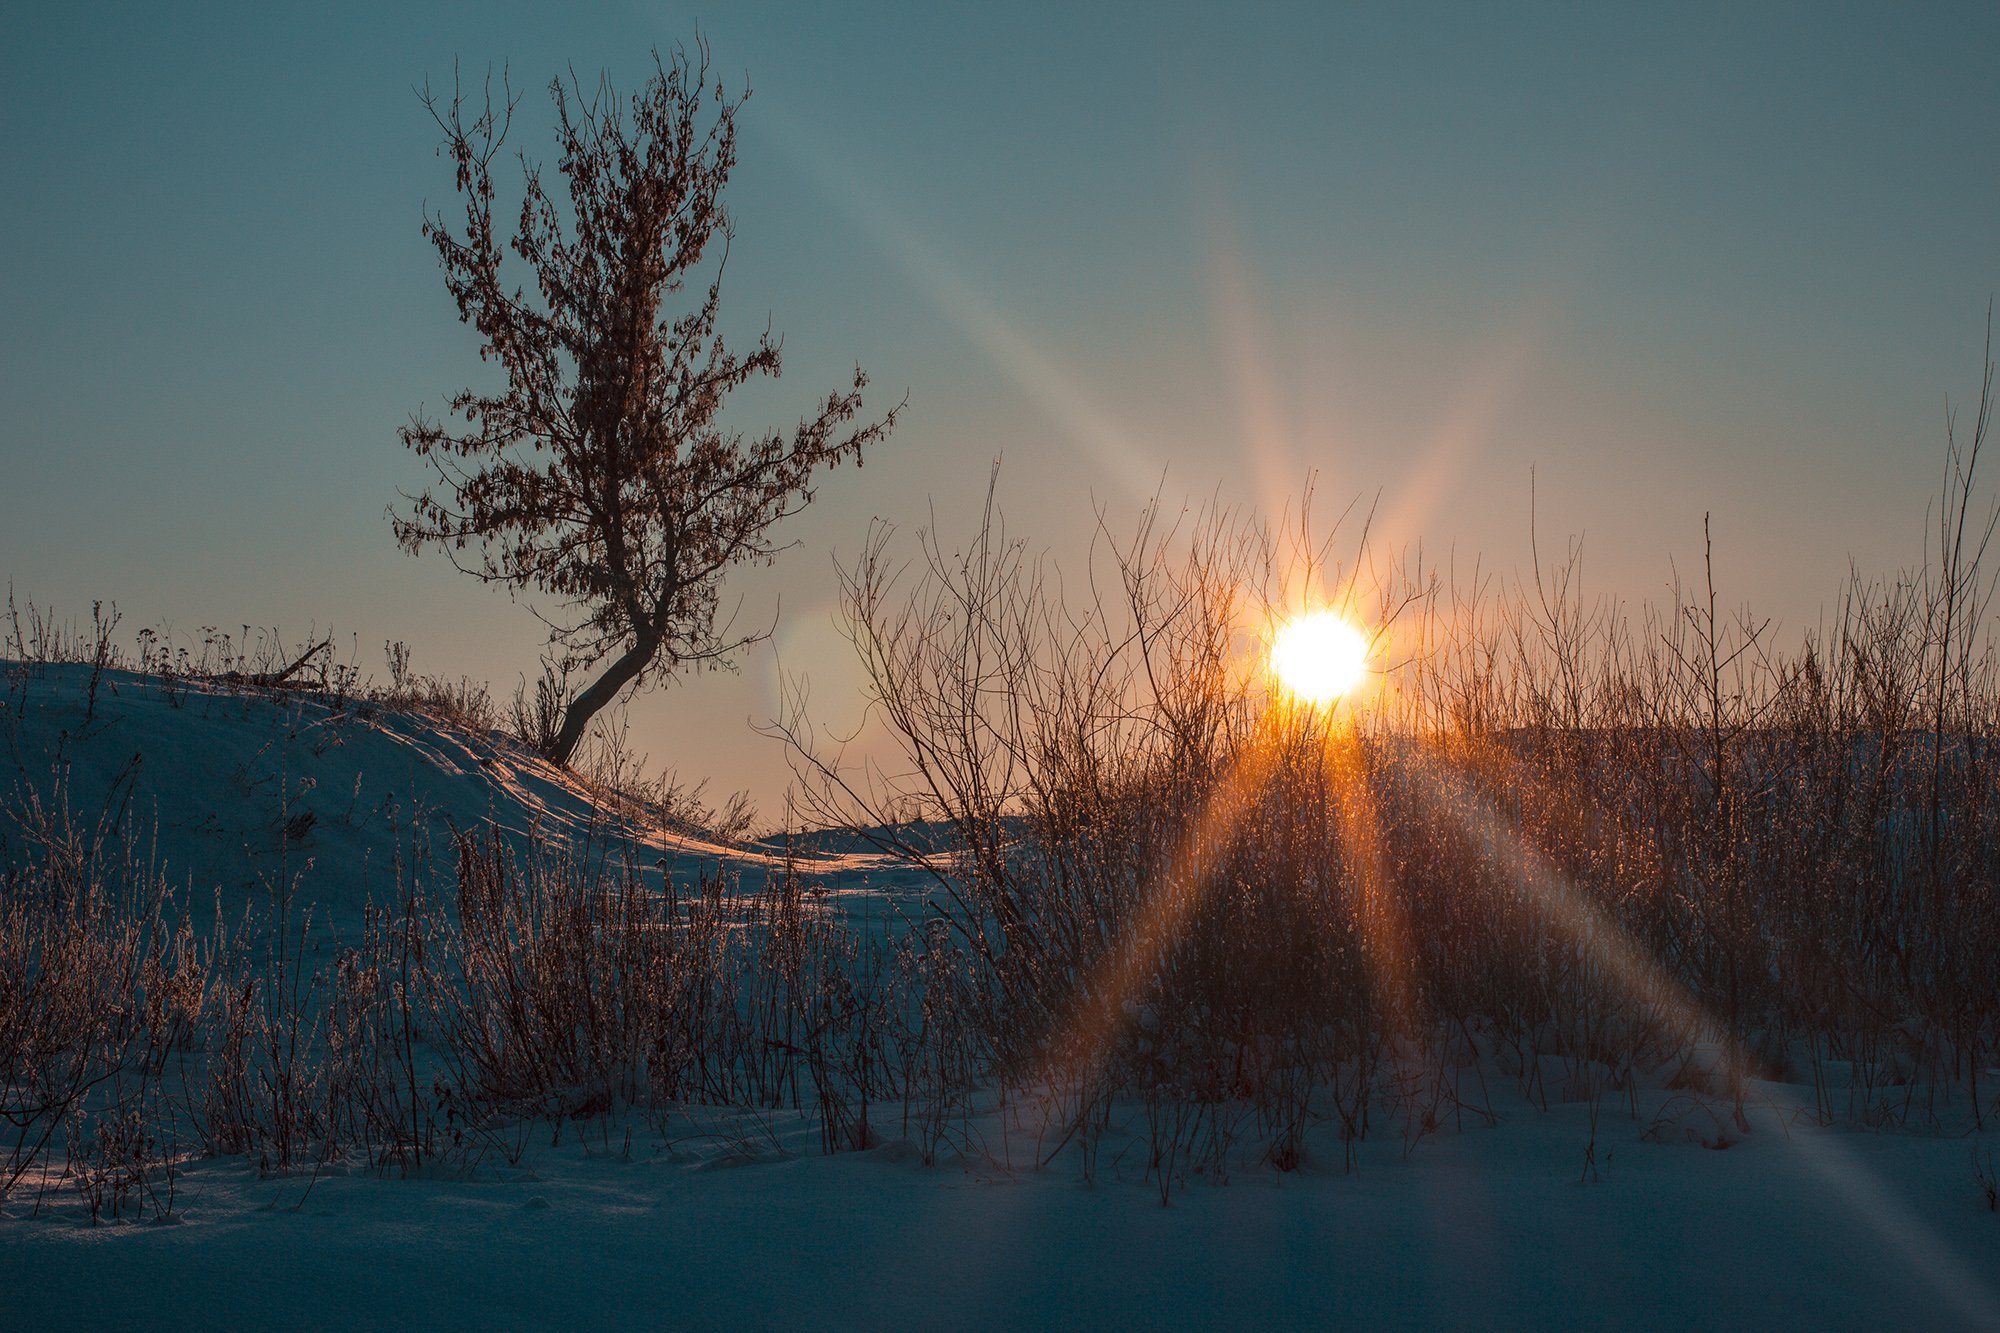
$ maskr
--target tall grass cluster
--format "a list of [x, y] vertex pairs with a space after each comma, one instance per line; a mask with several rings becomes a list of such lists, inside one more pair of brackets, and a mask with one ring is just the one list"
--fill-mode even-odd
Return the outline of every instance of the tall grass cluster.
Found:
[[[1212, 513], [1170, 530], [1149, 519], [1129, 542], [1103, 540], [1081, 596], [1028, 556], [992, 510], [970, 543], [923, 538], [918, 560], [898, 565], [878, 539], [848, 573], [849, 625], [904, 767], [857, 774], [818, 749], [803, 718], [789, 724], [825, 818], [886, 826], [917, 818], [952, 829], [949, 850], [899, 849], [935, 875], [935, 908], [976, 962], [981, 1018], [997, 1077], [1062, 1099], [1068, 1138], [1086, 1141], [1124, 1100], [1147, 1106], [1150, 1163], [1164, 1189], [1190, 1159], [1221, 1167], [1245, 1134], [1272, 1163], [1296, 1162], [1307, 1126], [1332, 1121], [1351, 1144], [1384, 1114], [1412, 1141], [1452, 1117], [1491, 1113], [1495, 1071], [1535, 1099], [1629, 1097], [1655, 1078], [1723, 1108], [1689, 1134], [1720, 1144], [1746, 1129], [1755, 1078], [1798, 1083], [1797, 1114], [1884, 1126], [1987, 1125], [1996, 1113], [2000, 1033], [2000, 680], [1990, 617], [1994, 516], [1976, 509], [1972, 484], [1990, 419], [1991, 373], [1969, 443], [1953, 440], [1924, 565], [1891, 582], [1850, 581], [1829, 624], [1781, 644], [1765, 621], [1724, 611], [1709, 550], [1698, 583], [1653, 609], [1586, 599], [1578, 549], [1509, 588], [1454, 588], [1421, 568], [1356, 559], [1342, 569], [1306, 514], [1280, 530]], [[1372, 633], [1379, 676], [1371, 692], [1333, 709], [1292, 702], [1259, 668], [1257, 648], [1285, 616], [1327, 602]]]
[[414, 835], [397, 859], [393, 899], [367, 909], [360, 931], [331, 937], [307, 901], [308, 876], [268, 884], [269, 901], [205, 930], [133, 841], [114, 828], [36, 805], [21, 826], [32, 853], [8, 868], [0, 937], [0, 1199], [27, 1187], [37, 1208], [52, 1192], [80, 1191], [92, 1216], [171, 1215], [178, 1170], [190, 1154], [247, 1158], [265, 1173], [305, 1178], [358, 1164], [406, 1173], [463, 1172], [489, 1162], [517, 1163], [537, 1136], [556, 1143], [617, 1119], [687, 1133], [684, 1111], [742, 1110], [733, 1130], [750, 1154], [777, 1150], [770, 1122], [781, 1114], [814, 1122], [827, 1152], [870, 1147], [890, 1135], [917, 1143], [926, 1161], [963, 1140], [978, 1070], [971, 1034], [951, 1025], [965, 980], [944, 938], [924, 931], [865, 933], [842, 928], [798, 874], [781, 869], [755, 897], [713, 874], [686, 888], [642, 870], [634, 842], [533, 839], [525, 846], [472, 830], [435, 849]]

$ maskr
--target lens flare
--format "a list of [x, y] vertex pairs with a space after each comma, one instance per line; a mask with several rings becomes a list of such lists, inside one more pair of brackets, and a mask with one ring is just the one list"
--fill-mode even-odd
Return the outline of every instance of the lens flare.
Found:
[[1368, 641], [1361, 631], [1332, 612], [1316, 612], [1300, 616], [1282, 628], [1272, 643], [1269, 666], [1280, 685], [1296, 698], [1318, 705], [1330, 704], [1360, 685], [1368, 672]]

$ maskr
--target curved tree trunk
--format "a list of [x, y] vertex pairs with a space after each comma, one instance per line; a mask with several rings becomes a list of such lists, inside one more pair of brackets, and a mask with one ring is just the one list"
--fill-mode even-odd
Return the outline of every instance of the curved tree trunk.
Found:
[[664, 634], [645, 634], [615, 660], [598, 678], [565, 705], [560, 729], [542, 753], [553, 762], [567, 767], [592, 718], [605, 707], [652, 662], [664, 639]]

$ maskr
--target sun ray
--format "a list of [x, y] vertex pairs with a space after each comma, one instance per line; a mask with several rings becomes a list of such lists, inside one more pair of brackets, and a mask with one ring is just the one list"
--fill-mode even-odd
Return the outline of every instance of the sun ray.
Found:
[[1213, 339], [1235, 399], [1237, 425], [1235, 444], [1249, 460], [1253, 492], [1267, 512], [1281, 512], [1305, 470], [1297, 446], [1297, 433], [1285, 419], [1280, 386], [1273, 370], [1277, 360], [1269, 350], [1264, 331], [1269, 321], [1258, 298], [1255, 276], [1236, 239], [1226, 216], [1218, 206], [1210, 228], [1207, 281]]
[[1052, 1059], [1094, 1067], [1108, 1052], [1114, 1038], [1129, 1021], [1123, 1006], [1144, 994], [1182, 925], [1212, 888], [1221, 851], [1263, 789], [1272, 771], [1270, 747], [1250, 746], [1222, 772], [1192, 825], [1178, 838], [1123, 937], [1114, 941], [1108, 958], [1079, 990], [1079, 1004], [1048, 1049]]
[[1144, 502], [1158, 486], [1161, 464], [1087, 390], [964, 274], [963, 269], [907, 213], [882, 202], [892, 195], [879, 180], [869, 179], [814, 132], [803, 118], [786, 113], [782, 107], [764, 106], [763, 112], [786, 152], [821, 191], [905, 276], [1096, 464], [1128, 497]]
[[1334, 739], [1322, 752], [1329, 771], [1342, 842], [1343, 861], [1352, 876], [1353, 910], [1363, 945], [1363, 960], [1385, 1030], [1392, 1035], [1407, 1035], [1420, 1020], [1418, 996], [1414, 988], [1409, 924], [1393, 888], [1381, 841], [1382, 820], [1370, 776], [1368, 757], [1359, 737], [1350, 726], [1348, 734]]
[[[1404, 767], [1417, 780], [1411, 787], [1433, 797], [1433, 816], [1450, 819], [1474, 840], [1476, 852], [1490, 864], [1501, 865], [1540, 910], [1547, 925], [1601, 964], [1607, 977], [1637, 1003], [1669, 1014], [1689, 1040], [1705, 1035], [1721, 1044], [1736, 1071], [1751, 1068], [1753, 1057], [1696, 995], [1637, 948], [1616, 918], [1592, 901], [1537, 849], [1514, 833], [1490, 799], [1477, 792], [1464, 766], [1431, 752]], [[1925, 1222], [1884, 1187], [1869, 1168], [1838, 1142], [1809, 1133], [1787, 1135], [1785, 1142], [1867, 1222], [1900, 1259], [1925, 1276], [1958, 1313], [1976, 1323], [1988, 1319], [2000, 1300], [1992, 1285], [1967, 1268]], [[1811, 1108], [1778, 1088], [1771, 1088], [1764, 1094], [1786, 1121], [1808, 1117]], [[1512, 784], [1534, 782], [1523, 765], [1499, 754]]]

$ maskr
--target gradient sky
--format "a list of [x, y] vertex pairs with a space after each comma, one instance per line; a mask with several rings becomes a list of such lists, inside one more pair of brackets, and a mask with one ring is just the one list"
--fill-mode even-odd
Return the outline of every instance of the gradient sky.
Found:
[[409, 640], [419, 669], [513, 686], [540, 646], [533, 618], [434, 558], [396, 552], [384, 509], [425, 476], [394, 435], [412, 411], [481, 376], [419, 228], [422, 205], [450, 204], [450, 178], [413, 85], [505, 63], [522, 91], [520, 146], [548, 159], [547, 80], [569, 65], [637, 87], [652, 47], [706, 33], [727, 82], [755, 89], [743, 114], [725, 331], [747, 341], [770, 318], [786, 338], [786, 375], [735, 418], [750, 429], [791, 420], [858, 361], [886, 406], [908, 391], [905, 422], [862, 470], [832, 473], [777, 568], [739, 579], [747, 621], [779, 613], [777, 636], [734, 676], [697, 676], [634, 705], [633, 739], [653, 760], [782, 812], [783, 751], [748, 730], [775, 710], [777, 670], [811, 670], [814, 702], [833, 721], [852, 714], [855, 684], [831, 620], [834, 559], [860, 547], [870, 517], [959, 528], [974, 512], [995, 456], [1013, 531], [1073, 559], [1100, 504], [1121, 527], [1148, 495], [1278, 505], [1315, 469], [1323, 503], [1380, 493], [1385, 539], [1511, 572], [1527, 561], [1531, 467], [1544, 544], [1583, 534], [1592, 589], [1644, 600], [1699, 557], [1703, 512], [1713, 511], [1722, 590], [1797, 632], [1834, 598], [1849, 564], [1886, 574], [1917, 560], [1941, 462], [1946, 404], [1976, 397], [1987, 301], [2000, 284], [2000, 5], [1479, 6], [246, 4], [6, 6], [0, 72], [0, 571], [20, 596], [86, 618], [92, 599], [115, 600], [131, 626], [333, 625], [361, 668], [383, 674], [382, 642]]

